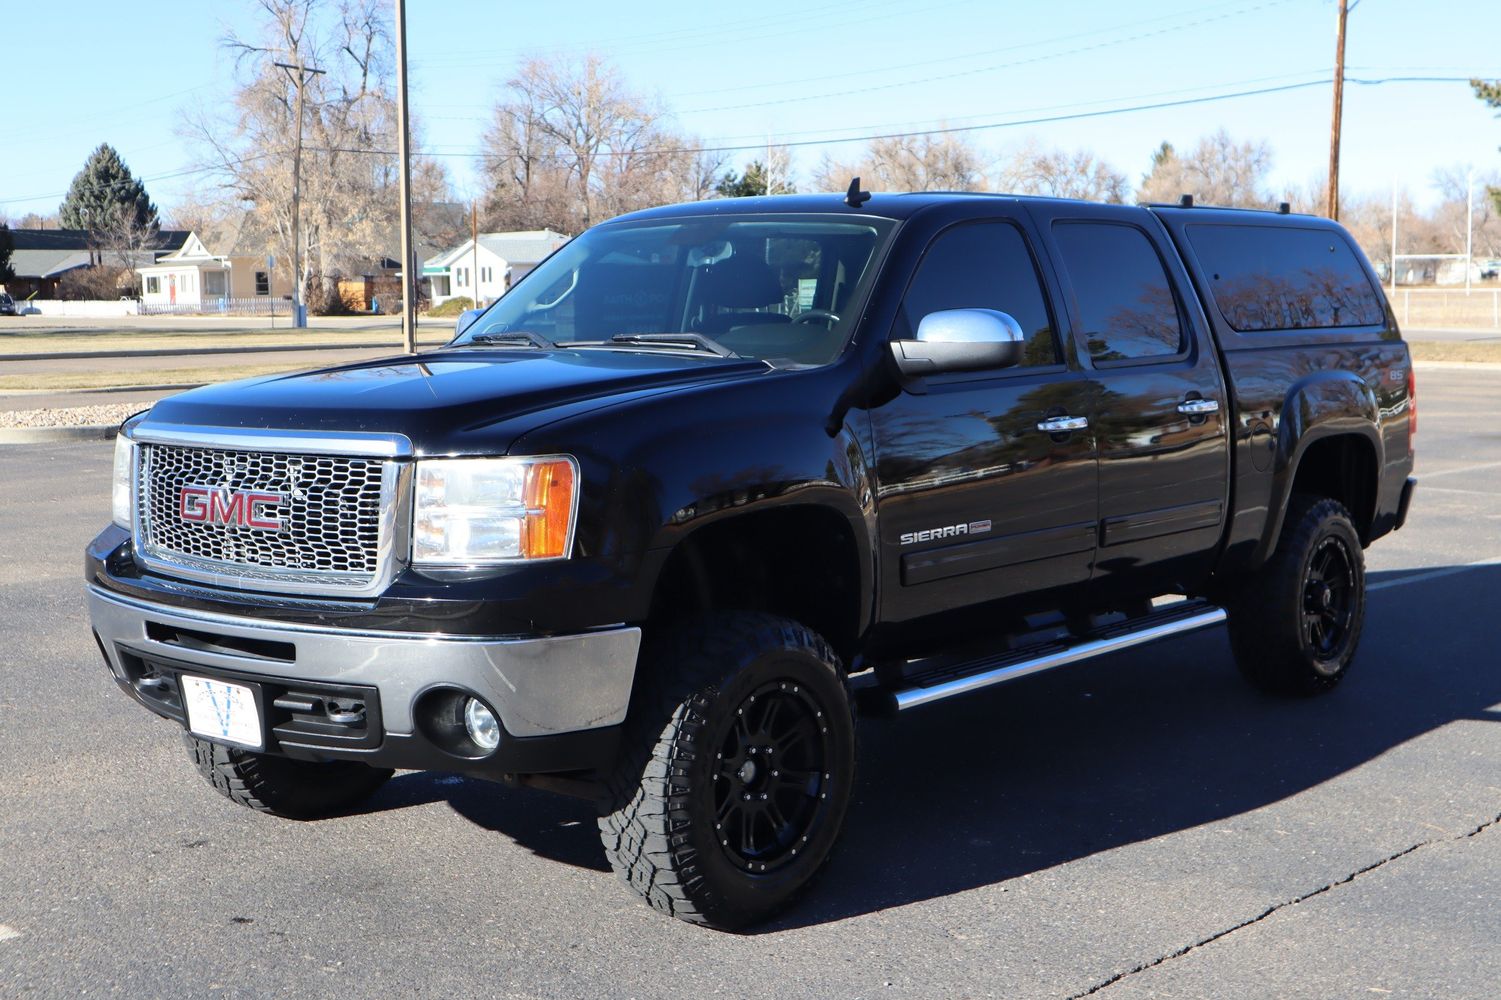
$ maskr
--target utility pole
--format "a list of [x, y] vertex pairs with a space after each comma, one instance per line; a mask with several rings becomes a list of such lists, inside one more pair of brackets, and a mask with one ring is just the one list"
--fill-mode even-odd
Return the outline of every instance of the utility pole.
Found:
[[471, 210], [472, 252], [473, 289], [474, 293], [472, 308], [478, 309], [482, 307], [480, 302], [478, 278], [479, 273], [478, 262], [478, 237], [477, 214], [477, 202], [471, 201]]
[[398, 118], [398, 145], [400, 213], [400, 242], [402, 258], [402, 323], [404, 350], [409, 354], [415, 353], [417, 283], [415, 279], [412, 240], [410, 185], [410, 126], [408, 104], [406, 44], [405, 0], [395, 0]]
[[1339, 0], [1336, 46], [1336, 61], [1334, 79], [1329, 161], [1327, 216], [1332, 220], [1339, 220], [1339, 164], [1342, 116], [1342, 102], [1344, 75], [1346, 26], [1348, 11], [1348, 0]]
[[[323, 75], [325, 71], [303, 65], [276, 62], [275, 66], [283, 69], [293, 80], [296, 91], [296, 142], [295, 146], [292, 206], [292, 226], [293, 328], [303, 328], [307, 327], [306, 308], [303, 299], [303, 284], [301, 276], [300, 186], [306, 80], [309, 75]], [[268, 272], [268, 293], [271, 276]]]

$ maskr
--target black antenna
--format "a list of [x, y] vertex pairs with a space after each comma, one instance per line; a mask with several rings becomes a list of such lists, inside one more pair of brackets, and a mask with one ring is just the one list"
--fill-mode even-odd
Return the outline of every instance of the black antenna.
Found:
[[860, 177], [856, 176], [851, 181], [844, 200], [847, 205], [854, 208], [858, 208], [871, 198], [871, 192], [860, 190]]
[[1194, 198], [1192, 194], [1184, 194], [1180, 196], [1179, 206], [1185, 208], [1190, 208], [1194, 206]]
[[1286, 201], [1279, 202], [1278, 213], [1285, 215], [1290, 214], [1290, 203]]

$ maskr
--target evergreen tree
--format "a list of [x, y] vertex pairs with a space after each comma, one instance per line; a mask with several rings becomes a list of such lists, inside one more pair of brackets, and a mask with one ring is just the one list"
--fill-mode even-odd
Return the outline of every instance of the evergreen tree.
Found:
[[134, 177], [115, 149], [107, 144], [101, 144], [90, 156], [82, 169], [74, 178], [59, 211], [61, 225], [65, 228], [85, 230], [98, 234], [121, 228], [152, 231], [160, 227], [156, 206], [150, 201], [143, 183]]
[[9, 227], [6, 223], [0, 222], [0, 286], [15, 279], [15, 275], [11, 262], [14, 245], [14, 240]]
[[[1492, 108], [1501, 108], [1501, 80], [1485, 81], [1473, 78], [1470, 82], [1476, 97]], [[1501, 212], [1501, 187], [1490, 187], [1488, 192], [1496, 208], [1497, 212]]]
[[732, 171], [726, 173], [715, 187], [716, 192], [723, 197], [750, 197], [771, 194], [786, 194], [795, 193], [795, 188], [788, 184], [775, 180], [771, 181], [769, 191], [766, 167], [757, 159], [748, 165], [743, 175], [738, 176]]

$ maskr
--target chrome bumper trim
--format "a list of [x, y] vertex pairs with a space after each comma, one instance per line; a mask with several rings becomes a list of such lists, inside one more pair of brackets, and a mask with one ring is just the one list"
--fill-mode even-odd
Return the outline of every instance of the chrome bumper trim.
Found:
[[[640, 628], [620, 626], [572, 635], [543, 637], [478, 637], [334, 629], [175, 609], [127, 598], [90, 586], [88, 596], [92, 624], [103, 642], [117, 676], [124, 676], [117, 649], [181, 662], [282, 678], [375, 686], [379, 690], [381, 713], [387, 733], [410, 734], [414, 729], [412, 711], [417, 696], [432, 688], [450, 686], [475, 693], [494, 707], [507, 731], [514, 737], [550, 735], [617, 725], [626, 717], [641, 638]], [[233, 637], [294, 644], [296, 657], [291, 661], [196, 649], [148, 638], [146, 622]]]

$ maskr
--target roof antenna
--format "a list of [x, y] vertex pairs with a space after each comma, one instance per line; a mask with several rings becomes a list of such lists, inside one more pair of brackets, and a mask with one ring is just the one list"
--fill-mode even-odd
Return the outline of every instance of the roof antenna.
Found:
[[1194, 198], [1192, 194], [1184, 194], [1180, 196], [1179, 206], [1185, 208], [1190, 208], [1194, 206]]
[[847, 205], [854, 208], [858, 208], [871, 198], [871, 192], [860, 190], [860, 177], [856, 176], [851, 181], [844, 200]]
[[1286, 201], [1279, 202], [1278, 213], [1285, 215], [1290, 214], [1290, 203]]

